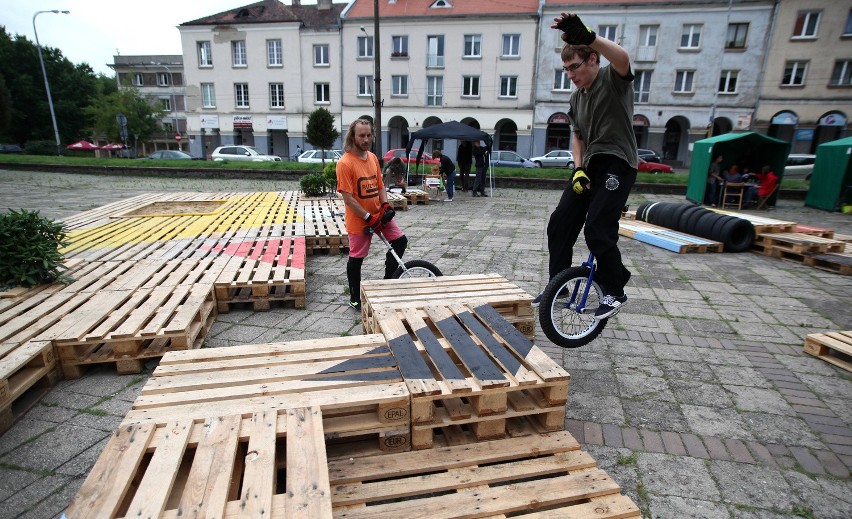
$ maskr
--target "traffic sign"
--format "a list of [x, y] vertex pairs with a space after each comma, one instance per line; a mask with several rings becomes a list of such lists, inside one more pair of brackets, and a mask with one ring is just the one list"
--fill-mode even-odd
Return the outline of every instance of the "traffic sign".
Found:
[[182, 138], [182, 137], [180, 133], [177, 133], [176, 132], [175, 137], [176, 142], [180, 142]]

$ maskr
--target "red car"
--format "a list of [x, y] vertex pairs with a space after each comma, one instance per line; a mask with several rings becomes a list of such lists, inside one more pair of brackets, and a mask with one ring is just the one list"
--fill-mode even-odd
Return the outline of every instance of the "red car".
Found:
[[670, 166], [665, 164], [653, 162], [649, 162], [639, 157], [638, 172], [649, 172], [654, 174], [665, 173], [672, 173], [674, 169]]
[[[405, 163], [409, 162], [409, 160], [406, 156], [405, 149], [393, 149], [386, 152], [383, 157], [383, 161], [386, 165], [393, 157], [398, 157]], [[440, 164], [440, 160], [434, 158], [429, 154], [424, 152], [421, 158], [421, 164]], [[410, 153], [410, 161], [412, 164], [416, 163], [417, 155], [417, 151], [413, 149]]]

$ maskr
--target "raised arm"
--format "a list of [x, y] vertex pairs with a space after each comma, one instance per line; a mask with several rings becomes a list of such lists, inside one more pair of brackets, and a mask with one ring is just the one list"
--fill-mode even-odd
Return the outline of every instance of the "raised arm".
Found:
[[563, 12], [559, 17], [555, 18], [551, 28], [563, 31], [562, 39], [571, 45], [586, 45], [590, 47], [608, 60], [615, 71], [621, 76], [626, 76], [630, 70], [630, 61], [629, 56], [625, 49], [616, 43], [604, 38], [597, 37], [594, 31], [585, 25], [576, 14]]

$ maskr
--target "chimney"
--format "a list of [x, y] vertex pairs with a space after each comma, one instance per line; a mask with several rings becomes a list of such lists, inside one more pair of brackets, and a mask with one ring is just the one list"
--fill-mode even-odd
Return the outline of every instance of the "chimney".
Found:
[[320, 11], [327, 11], [331, 10], [332, 6], [332, 0], [317, 0], [317, 4], [319, 12]]

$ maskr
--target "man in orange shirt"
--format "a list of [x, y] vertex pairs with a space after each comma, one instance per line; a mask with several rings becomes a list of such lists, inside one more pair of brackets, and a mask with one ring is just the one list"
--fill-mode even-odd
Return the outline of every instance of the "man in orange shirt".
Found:
[[[347, 276], [350, 292], [350, 306], [360, 312], [361, 308], [360, 295], [361, 268], [364, 259], [368, 254], [372, 237], [372, 231], [381, 231], [389, 242], [398, 256], [402, 257], [407, 245], [407, 239], [400, 227], [391, 219], [395, 212], [388, 203], [378, 158], [370, 151], [373, 143], [373, 128], [370, 121], [363, 119], [357, 119], [350, 124], [345, 140], [345, 153], [336, 165], [337, 187], [343, 198], [345, 205], [345, 221], [349, 242], [349, 256], [347, 264]], [[384, 279], [390, 279], [398, 265], [389, 250], [386, 256]]]

